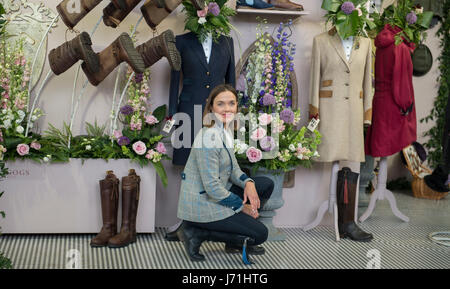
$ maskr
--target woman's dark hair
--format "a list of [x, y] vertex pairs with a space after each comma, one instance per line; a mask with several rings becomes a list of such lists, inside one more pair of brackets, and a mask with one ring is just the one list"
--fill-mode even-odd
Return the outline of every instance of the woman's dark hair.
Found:
[[238, 103], [238, 97], [237, 92], [235, 88], [229, 84], [220, 84], [213, 89], [210, 94], [206, 101], [206, 103], [202, 119], [203, 121], [203, 125], [206, 127], [210, 127], [214, 126], [215, 122], [215, 120], [211, 119], [207, 119], [206, 121], [205, 117], [209, 114], [212, 113], [212, 109], [214, 101], [217, 95], [221, 94], [220, 93], [228, 91], [232, 93], [236, 98], [236, 103]]

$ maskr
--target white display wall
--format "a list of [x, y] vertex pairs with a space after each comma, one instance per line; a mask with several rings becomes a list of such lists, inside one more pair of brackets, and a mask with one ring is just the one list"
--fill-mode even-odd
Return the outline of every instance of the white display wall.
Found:
[[[317, 163], [311, 169], [297, 168], [294, 188], [284, 189], [285, 205], [277, 213], [273, 223], [281, 227], [300, 227], [312, 221], [320, 204], [328, 198], [331, 163]], [[303, 115], [302, 124], [307, 122], [310, 60], [313, 37], [326, 30], [323, 19], [324, 12], [320, 7], [322, 1], [316, 0], [297, 1], [311, 14], [294, 18], [293, 34], [291, 40], [297, 44], [297, 52], [294, 62], [299, 90], [298, 103]], [[52, 77], [44, 89], [40, 105], [47, 114], [38, 124], [41, 132], [47, 129], [49, 123], [61, 128], [63, 121], [70, 121], [70, 108], [71, 90], [76, 70], [76, 65], [64, 74]], [[116, 70], [97, 87], [89, 85], [81, 100], [73, 129], [73, 135], [85, 133], [84, 123], [97, 121], [101, 124], [109, 122], [113, 88], [116, 75]], [[171, 226], [177, 222], [176, 214], [181, 168], [173, 166], [169, 160], [164, 162], [170, 183], [165, 189], [157, 177], [156, 190], [156, 226]], [[437, 92], [438, 63], [435, 61], [432, 69], [426, 76], [414, 79], [417, 114], [418, 120], [428, 115], [433, 105], [433, 100]], [[168, 104], [170, 73], [169, 66], [165, 58], [151, 67], [151, 98], [152, 110], [162, 104]], [[254, 15], [237, 15], [231, 21], [240, 33], [231, 32], [235, 46], [236, 64], [243, 52], [255, 39], [257, 22]], [[135, 25], [140, 16], [140, 4], [121, 24], [116, 30], [101, 24], [92, 38], [94, 50], [98, 52], [107, 46], [123, 32], [129, 32], [131, 26]], [[172, 29], [176, 35], [184, 33], [184, 17], [180, 8], [163, 21], [158, 28], [158, 33], [168, 29]], [[58, 27], [52, 30], [48, 40], [48, 52], [49, 50], [76, 36], [59, 20]], [[103, 1], [74, 28], [77, 30], [90, 32], [102, 14], [102, 10], [110, 1]], [[398, 156], [389, 157], [389, 180], [408, 175], [407, 170], [403, 168]], [[436, 59], [440, 55], [439, 41], [435, 36], [438, 26], [429, 31], [426, 43]], [[152, 31], [143, 20], [137, 30], [138, 45], [153, 37]], [[289, 16], [267, 15], [260, 15], [268, 20], [267, 31], [272, 32], [279, 23], [288, 21]], [[424, 143], [423, 132], [429, 129], [433, 124], [418, 124], [418, 141]], [[45, 1], [47, 7], [55, 11], [59, 0]], [[85, 78], [81, 71], [78, 87], [79, 92]], [[355, 171], [359, 171], [358, 163], [348, 164]], [[45, 76], [49, 68], [47, 60], [44, 69], [43, 76]], [[323, 224], [331, 224], [331, 218], [324, 218]], [[170, 156], [171, 149], [167, 148]], [[140, 177], [146, 179], [146, 175]], [[28, 1], [38, 3], [39, 1]]]

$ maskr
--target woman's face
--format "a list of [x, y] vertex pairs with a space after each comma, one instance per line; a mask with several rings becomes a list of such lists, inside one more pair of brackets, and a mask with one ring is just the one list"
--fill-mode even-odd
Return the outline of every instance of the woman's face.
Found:
[[221, 121], [225, 124], [227, 124], [233, 121], [234, 117], [237, 112], [237, 104], [236, 97], [231, 91], [225, 91], [218, 94], [213, 101], [212, 112], [215, 113], [216, 118]]

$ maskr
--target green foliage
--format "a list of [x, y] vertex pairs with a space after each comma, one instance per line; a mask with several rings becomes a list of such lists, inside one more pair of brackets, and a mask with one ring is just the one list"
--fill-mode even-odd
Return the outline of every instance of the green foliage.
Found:
[[[361, 36], [368, 37], [368, 30], [372, 30], [376, 27], [372, 20], [367, 17], [369, 13], [366, 6], [365, 7], [366, 0], [324, 0], [322, 3], [322, 9], [329, 11], [325, 16], [327, 20], [326, 23], [332, 23], [333, 26], [335, 26], [338, 33], [343, 39], [347, 38], [350, 36]], [[352, 13], [348, 15], [344, 13], [341, 9], [342, 4], [348, 1], [354, 3], [355, 9]]]
[[206, 16], [202, 19], [198, 17], [197, 10], [190, 1], [184, 0], [182, 3], [184, 7], [183, 11], [186, 11], [187, 17], [185, 21], [185, 29], [191, 31], [196, 34], [200, 42], [204, 42], [208, 35], [208, 34], [212, 34], [213, 41], [217, 42], [220, 36], [229, 36], [233, 27], [227, 18], [236, 14], [234, 10], [225, 5], [228, 0], [215, 0], [217, 1], [207, 0], [205, 2], [205, 11], [207, 8], [209, 3], [217, 3], [220, 9], [220, 13], [218, 16], [214, 16], [212, 13], [208, 12]]
[[[433, 14], [432, 12], [420, 9], [414, 5], [414, 1], [408, 0], [399, 0], [397, 6], [391, 5], [384, 10], [382, 15], [376, 14], [371, 15], [374, 19], [378, 33], [384, 28], [385, 24], [389, 24], [392, 26], [396, 26], [402, 29], [395, 37], [395, 44], [399, 45], [405, 38], [408, 42], [412, 42], [418, 44], [426, 38], [426, 31], [430, 24]], [[417, 20], [415, 23], [411, 24], [407, 22], [407, 16], [409, 13], [413, 13], [417, 16]]]
[[[450, 92], [450, 14], [443, 15], [442, 25], [436, 34], [441, 40], [441, 45], [442, 53], [438, 59], [439, 63], [440, 75], [437, 80], [440, 86], [432, 110], [428, 116], [420, 120], [421, 123], [426, 122], [435, 121], [435, 125], [428, 131], [424, 133], [424, 137], [429, 137], [428, 141], [423, 145], [428, 151], [428, 159], [430, 166], [434, 168], [443, 161], [442, 150], [442, 139], [445, 126], [446, 108]], [[450, 0], [446, 0], [444, 3], [443, 11], [450, 11]]]

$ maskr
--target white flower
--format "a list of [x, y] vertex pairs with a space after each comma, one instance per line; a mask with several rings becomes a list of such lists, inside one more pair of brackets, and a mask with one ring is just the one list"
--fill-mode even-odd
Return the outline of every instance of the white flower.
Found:
[[299, 154], [298, 153], [297, 158], [301, 160], [304, 158], [303, 155], [304, 154]]
[[291, 144], [290, 143], [289, 148], [292, 152], [296, 151], [296, 149], [294, 145], [295, 144]]
[[91, 150], [91, 145], [88, 145], [84, 148], [87, 150]]
[[202, 25], [207, 22], [206, 18], [204, 17], [200, 17], [198, 21], [199, 22], [197, 23]]
[[31, 117], [31, 119], [33, 122], [37, 120], [38, 117], [34, 115]]
[[417, 8], [415, 9], [415, 13], [418, 14], [422, 14], [423, 12], [423, 7], [419, 8], [421, 9]]
[[22, 126], [18, 126], [16, 129], [16, 132], [20, 134], [22, 134], [24, 132], [24, 128]]
[[19, 116], [21, 122], [23, 120], [25, 116], [25, 112], [21, 110], [18, 110], [17, 112]]
[[43, 160], [43, 161], [47, 163], [48, 161], [49, 163], [49, 158], [48, 157], [44, 157]]
[[10, 119], [6, 119], [5, 121], [4, 119], [3, 125], [5, 129], [7, 129], [11, 127], [11, 121]]
[[240, 131], [242, 134], [246, 132], [246, 128], [244, 127], [243, 126], [240, 130]]

